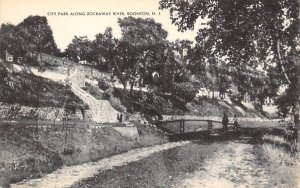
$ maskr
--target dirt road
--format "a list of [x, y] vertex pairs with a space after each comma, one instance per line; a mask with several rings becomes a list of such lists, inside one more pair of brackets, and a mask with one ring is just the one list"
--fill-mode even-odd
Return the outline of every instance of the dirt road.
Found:
[[[162, 187], [195, 188], [207, 187], [210, 188], [255, 187], [259, 188], [263, 187], [272, 188], [270, 187], [286, 188], [297, 187], [294, 175], [297, 173], [297, 166], [288, 166], [278, 163], [274, 165], [272, 162], [268, 161], [262, 149], [261, 145], [255, 145], [248, 143], [248, 139], [214, 142], [209, 142], [197, 141], [178, 147], [156, 153], [148, 157], [135, 162], [130, 163], [125, 166], [119, 166], [112, 169], [101, 171], [95, 176], [84, 180], [71, 186], [75, 188], [89, 187], [93, 188], [98, 187], [105, 188], [109, 187], [118, 188]], [[281, 170], [277, 170], [283, 167], [285, 167]], [[283, 171], [286, 175], [281, 174]]]
[[266, 169], [259, 165], [255, 155], [254, 148], [255, 146], [249, 144], [237, 142], [229, 142], [225, 147], [221, 147], [218, 152], [214, 153], [212, 157], [208, 159], [204, 162], [203, 167], [192, 174], [185, 179], [178, 183], [177, 187], [199, 188], [200, 187], [218, 188], [220, 187], [224, 188], [241, 187], [265, 187], [268, 183], [269, 178], [268, 173]]
[[129, 152], [115, 156], [92, 163], [70, 167], [66, 167], [40, 179], [25, 181], [11, 187], [41, 187], [45, 188], [60, 187], [71, 187], [75, 188], [90, 187], [116, 188], [165, 187], [177, 187], [192, 188], [207, 187], [211, 188], [254, 187], [272, 187], [289, 188], [298, 186], [296, 181], [297, 170], [298, 166], [293, 164], [286, 164], [282, 161], [277, 163], [276, 161], [269, 160], [267, 155], [262, 148], [262, 145], [251, 144], [247, 138], [239, 138], [238, 140], [210, 141], [199, 141], [171, 143], [147, 148], [133, 150]]

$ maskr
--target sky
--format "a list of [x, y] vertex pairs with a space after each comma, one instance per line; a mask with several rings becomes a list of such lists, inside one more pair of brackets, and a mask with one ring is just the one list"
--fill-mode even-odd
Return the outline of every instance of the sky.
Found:
[[[30, 15], [35, 15], [46, 16], [49, 24], [53, 31], [53, 35], [58, 47], [63, 51], [75, 36], [86, 36], [92, 41], [97, 33], [103, 33], [108, 26], [113, 28], [114, 37], [121, 38], [121, 30], [117, 23], [117, 19], [126, 17], [128, 13], [145, 12], [149, 12], [151, 16], [145, 15], [134, 17], [153, 18], [157, 22], [162, 24], [163, 28], [168, 31], [168, 40], [172, 41], [178, 39], [187, 39], [193, 41], [200, 26], [200, 22], [195, 26], [195, 30], [182, 33], [177, 31], [177, 27], [171, 24], [170, 15], [168, 10], [159, 10], [159, 0], [0, 0], [0, 23], [10, 23], [15, 25], [21, 22]], [[88, 13], [96, 13], [104, 12], [111, 15], [88, 15]], [[119, 15], [112, 15], [117, 12], [123, 12], [125, 16]], [[151, 14], [155, 11], [155, 15]], [[71, 15], [73, 12], [75, 15]], [[76, 15], [78, 13], [82, 15]]]

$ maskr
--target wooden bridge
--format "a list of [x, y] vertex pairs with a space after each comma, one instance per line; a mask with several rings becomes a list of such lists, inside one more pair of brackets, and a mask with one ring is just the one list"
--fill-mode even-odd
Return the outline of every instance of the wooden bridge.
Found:
[[173, 141], [182, 140], [190, 140], [203, 139], [201, 138], [208, 139], [225, 139], [243, 136], [250, 137], [254, 138], [254, 140], [262, 140], [263, 135], [267, 134], [283, 136], [284, 137], [288, 137], [288, 134], [284, 128], [276, 127], [258, 126], [260, 127], [251, 126], [243, 124], [236, 130], [233, 129], [234, 125], [233, 123], [228, 123], [227, 129], [224, 129], [221, 121], [212, 120], [206, 119], [176, 119], [178, 120], [158, 121], [154, 124], [160, 129], [164, 131], [168, 135], [169, 139]]
[[[205, 131], [212, 132], [216, 130], [219, 130], [223, 128], [222, 122], [220, 121], [211, 120], [207, 119], [176, 119], [178, 120], [159, 121], [155, 122], [156, 126], [169, 134], [174, 135], [180, 135], [195, 132], [201, 132]], [[232, 128], [233, 127], [233, 123], [228, 123], [228, 129]]]

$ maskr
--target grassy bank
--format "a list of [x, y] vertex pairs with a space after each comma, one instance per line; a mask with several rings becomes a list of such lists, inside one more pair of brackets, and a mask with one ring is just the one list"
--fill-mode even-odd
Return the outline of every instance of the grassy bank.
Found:
[[44, 174], [49, 173], [59, 168], [64, 165], [72, 165], [84, 163], [90, 161], [95, 161], [104, 158], [136, 148], [154, 145], [167, 142], [167, 140], [163, 135], [153, 128], [142, 125], [138, 125], [138, 131], [141, 136], [136, 139], [132, 139], [124, 137], [110, 127], [95, 129], [72, 129], [67, 131], [39, 130], [39, 132], [33, 129], [16, 129], [7, 127], [0, 130], [0, 146], [1, 150], [0, 163], [0, 184], [4, 187], [8, 187], [10, 183], [21, 181], [22, 179], [39, 177]]
[[63, 107], [66, 101], [73, 102], [83, 105], [83, 101], [76, 96], [73, 92], [67, 89], [63, 84], [55, 82], [51, 80], [30, 74], [12, 73], [8, 74], [6, 79], [11, 82], [11, 86], [8, 82], [0, 82], [0, 102], [8, 104], [17, 104], [26, 106], [39, 107]]
[[[281, 147], [274, 144], [269, 144], [265, 143], [256, 151], [257, 161], [258, 163], [268, 170], [269, 174], [273, 174], [269, 178], [268, 183], [269, 187], [299, 187], [300, 177], [299, 172], [300, 168], [299, 163], [299, 155], [293, 155], [289, 152], [287, 152]], [[281, 141], [280, 137], [275, 140]]]
[[33, 178], [52, 171], [56, 169], [63, 164], [62, 160], [59, 156], [59, 154], [45, 148], [41, 143], [37, 141], [37, 134], [32, 131], [28, 131], [21, 129], [17, 129], [6, 127], [1, 127], [0, 132], [0, 146], [1, 150], [0, 163], [0, 183], [3, 187], [7, 187], [11, 182], [16, 182], [29, 177]]

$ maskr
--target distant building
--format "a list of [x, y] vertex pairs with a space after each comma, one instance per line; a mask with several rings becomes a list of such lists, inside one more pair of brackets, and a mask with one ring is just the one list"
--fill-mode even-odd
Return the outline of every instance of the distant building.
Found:
[[251, 102], [251, 98], [249, 94], [247, 93], [245, 93], [243, 97], [243, 102], [246, 103], [250, 103]]
[[82, 65], [87, 65], [89, 63], [85, 60], [78, 61], [78, 63]]
[[264, 104], [269, 106], [274, 105], [274, 99], [273, 98], [268, 96], [264, 101]]
[[6, 50], [6, 61], [11, 62], [13, 62], [13, 55], [9, 54]]
[[97, 64], [97, 63], [93, 61], [91, 62], [90, 62], [86, 60], [79, 60], [78, 63], [82, 65], [92, 66], [96, 66]]
[[189, 49], [185, 48], [183, 50], [183, 57], [187, 56], [188, 52], [188, 50]]
[[200, 88], [197, 93], [196, 96], [197, 97], [204, 97], [211, 98], [215, 98], [219, 99], [220, 98], [219, 94], [220, 96], [220, 92], [218, 91], [211, 90], [206, 88]]

